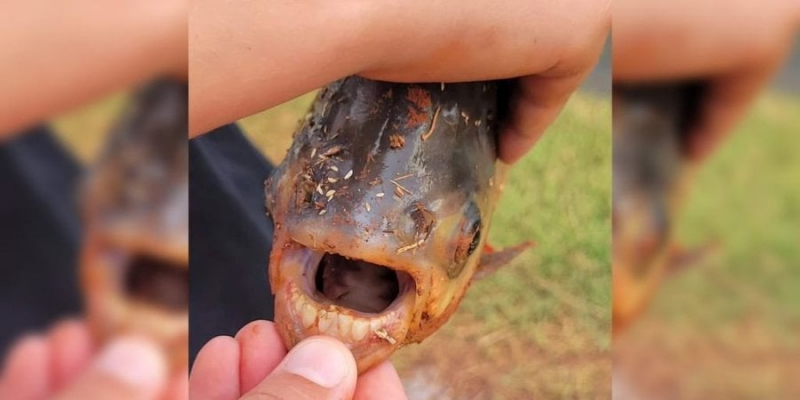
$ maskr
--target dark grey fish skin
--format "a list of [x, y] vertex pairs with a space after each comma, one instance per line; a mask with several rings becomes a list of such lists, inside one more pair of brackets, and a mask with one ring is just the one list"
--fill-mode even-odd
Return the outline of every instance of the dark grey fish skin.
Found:
[[[482, 249], [502, 183], [502, 165], [497, 160], [497, 139], [502, 119], [508, 110], [513, 81], [431, 84], [400, 84], [348, 77], [322, 89], [294, 138], [285, 160], [266, 182], [266, 207], [275, 222], [275, 237], [269, 267], [271, 287], [276, 295], [276, 323], [288, 347], [314, 333], [333, 334], [327, 321], [305, 327], [291, 297], [300, 289], [316, 307], [341, 316], [359, 315], [370, 319], [362, 310], [383, 310], [398, 291], [398, 299], [387, 309], [397, 311], [379, 332], [362, 340], [353, 340], [344, 332], [333, 333], [350, 345], [362, 369], [384, 358], [400, 344], [421, 341], [444, 323], [457, 307], [480, 263]], [[390, 282], [385, 275], [368, 268], [387, 268], [398, 273], [400, 282]]]

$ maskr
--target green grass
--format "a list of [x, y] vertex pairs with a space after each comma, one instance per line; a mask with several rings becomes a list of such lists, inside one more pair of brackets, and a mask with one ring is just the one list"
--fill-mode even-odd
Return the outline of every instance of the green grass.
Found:
[[[701, 244], [706, 241], [717, 240], [723, 245], [721, 254], [671, 283], [664, 291], [665, 295], [676, 299], [691, 298], [703, 301], [703, 318], [690, 318], [687, 322], [712, 326], [737, 321], [752, 313], [757, 313], [764, 323], [783, 325], [789, 321], [800, 322], [800, 152], [800, 112], [800, 100], [773, 95], [760, 100], [751, 114], [701, 170], [691, 190], [689, 199], [679, 221], [678, 236], [691, 244]], [[667, 304], [657, 303], [658, 311], [666, 317], [685, 319], [694, 313], [682, 307], [686, 303], [671, 301]]]
[[534, 239], [536, 247], [522, 256], [509, 268], [473, 288], [463, 309], [474, 314], [491, 328], [500, 325], [507, 325], [524, 332], [534, 331], [541, 322], [568, 316], [591, 333], [594, 344], [599, 348], [607, 349], [609, 344], [608, 332], [610, 315], [610, 159], [610, 111], [608, 102], [576, 94], [559, 118], [533, 150], [514, 167], [497, 210], [490, 233], [490, 241], [497, 246], [508, 245], [527, 239]]

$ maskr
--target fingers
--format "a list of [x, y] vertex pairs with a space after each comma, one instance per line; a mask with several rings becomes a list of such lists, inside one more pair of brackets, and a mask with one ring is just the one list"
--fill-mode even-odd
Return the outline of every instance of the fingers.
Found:
[[44, 336], [33, 335], [21, 339], [12, 349], [8, 356], [2, 372], [2, 381], [0, 381], [0, 399], [15, 399], [26, 400], [45, 399], [49, 392], [49, 378], [50, 353], [48, 341]]
[[240, 348], [238, 343], [235, 339], [225, 336], [220, 336], [209, 341], [199, 352], [194, 363], [189, 381], [189, 397], [194, 400], [227, 400], [238, 399], [241, 393], [239, 383]]
[[238, 332], [235, 339], [228, 337], [218, 337], [213, 339], [199, 352], [192, 371], [190, 382], [190, 399], [238, 399], [241, 394], [249, 391], [268, 376], [286, 355], [286, 350], [272, 322], [264, 321], [253, 321]]
[[139, 338], [123, 338], [111, 343], [99, 356], [88, 369], [77, 381], [55, 398], [59, 400], [95, 400], [108, 399], [131, 400], [156, 400], [166, 385], [167, 375], [167, 362], [160, 349], [149, 342]]
[[726, 18], [719, 18], [719, 2], [710, 1], [678, 0], [667, 2], [644, 2], [632, 0], [618, 0], [613, 2], [613, 66], [612, 71], [615, 81], [641, 81], [679, 79], [689, 76], [707, 76], [729, 71], [734, 67], [752, 64], [753, 60], [771, 58], [772, 53], [784, 51], [793, 39], [796, 27], [786, 6], [792, 3], [781, 0], [766, 0], [758, 3], [746, 0], [733, 0], [725, 3]]
[[520, 79], [520, 89], [516, 98], [512, 100], [512, 113], [501, 134], [499, 146], [499, 156], [502, 161], [511, 164], [519, 160], [538, 140], [542, 135], [547, 127], [555, 120], [571, 94], [584, 78], [585, 72], [571, 76], [563, 77], [552, 77], [532, 76]]
[[239, 363], [240, 381], [240, 388], [242, 394], [248, 392], [271, 373], [286, 355], [286, 350], [273, 323], [266, 321], [254, 321], [247, 325], [238, 332], [235, 339], [239, 344], [241, 354]]
[[188, 380], [189, 373], [187, 369], [172, 377], [165, 392], [161, 395], [161, 400], [189, 400], [189, 378]]
[[399, 377], [393, 365], [388, 360], [370, 369], [359, 377], [354, 397], [354, 400], [368, 400], [380, 398], [386, 400], [401, 400], [407, 398], [403, 387]]
[[243, 400], [290, 399], [294, 400], [317, 399], [321, 400], [330, 399], [347, 399], [352, 398], [355, 388], [357, 371], [355, 360], [347, 347], [334, 339], [322, 336], [317, 336], [305, 340], [294, 347], [272, 373], [252, 390], [242, 397]]
[[87, 327], [78, 321], [66, 321], [58, 324], [51, 332], [49, 336], [51, 351], [52, 379], [51, 390], [58, 391], [74, 380], [85, 368], [89, 364], [93, 349], [91, 337]]

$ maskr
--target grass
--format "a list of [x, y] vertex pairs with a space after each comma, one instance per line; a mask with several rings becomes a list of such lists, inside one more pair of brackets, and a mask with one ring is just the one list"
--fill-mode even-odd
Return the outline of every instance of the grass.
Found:
[[53, 119], [51, 125], [57, 138], [84, 164], [90, 163], [99, 153], [112, 126], [116, 121], [129, 98], [129, 93], [121, 92], [109, 96], [73, 111], [64, 114]]
[[[610, 161], [610, 102], [584, 94], [576, 94], [537, 146], [513, 168], [490, 229], [490, 242], [497, 248], [533, 239], [537, 246], [491, 277], [475, 284], [450, 322], [423, 343], [400, 350], [393, 359], [413, 398], [576, 398], [607, 398], [610, 388]], [[280, 106], [240, 121], [251, 140], [274, 162], [282, 159], [292, 134], [314, 96], [306, 95]]]
[[[800, 258], [800, 141], [797, 134], [800, 129], [800, 99], [771, 94], [759, 100], [747, 118], [700, 170], [678, 222], [678, 237], [690, 246], [717, 240], [722, 246], [721, 251], [668, 282], [662, 287], [650, 310], [615, 347], [621, 366], [639, 373], [631, 373], [635, 380], [652, 390], [672, 391], [673, 397], [705, 399], [798, 398], [800, 383], [795, 379], [800, 369]], [[655, 359], [662, 360], [658, 369], [646, 367]]]

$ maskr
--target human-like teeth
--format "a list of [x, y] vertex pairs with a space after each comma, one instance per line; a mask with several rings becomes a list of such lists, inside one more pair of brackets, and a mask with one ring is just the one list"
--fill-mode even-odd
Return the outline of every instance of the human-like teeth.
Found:
[[302, 305], [302, 323], [305, 328], [310, 328], [315, 322], [317, 317], [317, 313], [313, 306], [307, 303]]
[[374, 332], [382, 327], [384, 322], [383, 319], [375, 318], [370, 321], [370, 331]]
[[333, 325], [337, 319], [335, 313], [324, 311], [326, 310], [321, 310], [318, 314], [319, 318], [318, 327], [320, 332], [324, 332], [335, 333], [331, 329]]
[[343, 337], [350, 336], [351, 331], [351, 327], [353, 323], [353, 318], [350, 317], [344, 314], [339, 314], [338, 318], [338, 322], [339, 334]]
[[355, 320], [352, 325], [351, 330], [351, 336], [353, 340], [358, 341], [362, 340], [367, 334], [370, 329], [370, 325], [369, 322], [362, 320]]
[[302, 313], [304, 302], [303, 303], [299, 297], [295, 297], [293, 298], [292, 298], [291, 302], [294, 308], [295, 314], [296, 316], [300, 316]]

